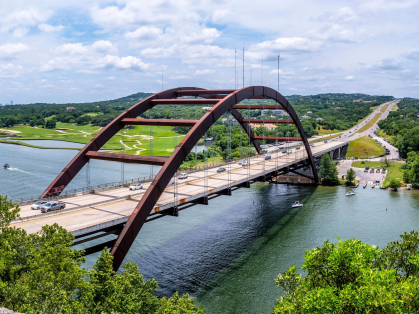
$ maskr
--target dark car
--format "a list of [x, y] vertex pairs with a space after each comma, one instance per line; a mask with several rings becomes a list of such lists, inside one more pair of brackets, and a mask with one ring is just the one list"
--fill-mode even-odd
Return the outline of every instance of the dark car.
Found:
[[218, 169], [217, 168], [217, 172], [222, 172], [226, 171], [226, 168], [222, 167]]
[[282, 154], [283, 152], [284, 154], [288, 151], [286, 150], [282, 150]]
[[270, 160], [271, 158], [271, 154], [270, 156], [269, 154], [265, 156], [265, 160]]

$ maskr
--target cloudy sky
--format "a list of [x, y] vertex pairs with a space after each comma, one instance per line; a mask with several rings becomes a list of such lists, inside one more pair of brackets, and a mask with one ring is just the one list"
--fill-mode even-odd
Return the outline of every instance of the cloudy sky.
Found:
[[244, 85], [268, 85], [277, 89], [277, 58], [280, 54], [280, 91], [283, 95], [334, 92], [380, 94], [419, 97], [419, 0], [365, 0], [359, 1], [255, 0], [192, 0], [141, 0], [137, 1], [67, 0], [8, 1], [0, 0], [0, 103], [10, 102], [11, 98], [16, 103], [47, 102], [79, 102], [112, 99], [140, 91], [155, 92], [162, 89], [162, 69], [164, 70], [163, 89], [180, 86], [196, 86], [206, 88], [235, 88], [235, 54], [237, 58], [238, 87], [243, 86], [242, 49], [245, 48]]

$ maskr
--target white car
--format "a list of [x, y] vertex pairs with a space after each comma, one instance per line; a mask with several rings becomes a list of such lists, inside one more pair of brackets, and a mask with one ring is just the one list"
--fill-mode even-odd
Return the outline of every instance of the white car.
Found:
[[287, 154], [291, 154], [292, 152], [292, 150], [288, 150], [287, 153]]
[[135, 190], [144, 188], [143, 187], [143, 185], [139, 183], [135, 184], [133, 184], [128, 188], [131, 190]]
[[46, 201], [38, 201], [32, 205], [31, 208], [32, 210], [36, 210], [41, 208], [39, 207], [47, 203]]
[[188, 178], [188, 174], [186, 173], [181, 173], [178, 177], [178, 179], [187, 179]]

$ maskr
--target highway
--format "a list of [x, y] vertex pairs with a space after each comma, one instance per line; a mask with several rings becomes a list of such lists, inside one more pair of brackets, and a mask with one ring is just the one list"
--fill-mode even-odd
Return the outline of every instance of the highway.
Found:
[[[22, 206], [21, 215], [26, 221], [13, 223], [14, 226], [23, 228], [29, 233], [34, 233], [41, 230], [42, 226], [57, 223], [77, 235], [91, 232], [93, 228], [101, 228], [105, 225], [120, 223], [128, 218], [150, 184], [145, 182], [143, 190], [130, 191], [127, 187], [68, 198], [60, 200], [66, 203], [66, 210], [58, 214], [50, 213], [41, 214], [39, 210], [31, 210], [30, 205]], [[282, 154], [281, 150], [271, 153], [272, 159], [265, 161], [265, 156], [257, 156], [251, 159], [249, 167], [243, 167], [236, 162], [224, 167], [231, 171], [217, 173], [217, 167], [190, 173], [188, 178], [184, 180], [178, 180], [177, 192], [175, 196], [173, 184], [167, 187], [158, 201], [152, 213], [173, 207], [176, 201], [181, 204], [197, 198], [223, 190], [231, 186], [256, 178], [265, 173], [295, 163], [308, 157], [303, 147], [299, 150], [294, 149], [292, 154]], [[324, 152], [344, 146], [347, 142], [332, 142], [326, 143], [316, 143], [312, 150], [313, 155], [321, 156]]]

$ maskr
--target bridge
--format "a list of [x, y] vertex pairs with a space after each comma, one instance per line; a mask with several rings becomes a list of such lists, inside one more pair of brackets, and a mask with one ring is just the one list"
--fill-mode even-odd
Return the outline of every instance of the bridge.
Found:
[[[30, 205], [22, 205], [21, 215], [24, 222], [15, 221], [14, 225], [23, 228], [29, 233], [40, 231], [43, 225], [57, 223], [73, 233], [76, 239], [74, 246], [114, 234], [114, 239], [85, 249], [87, 255], [101, 250], [105, 247], [111, 247], [115, 271], [119, 268], [130, 247], [145, 223], [167, 215], [178, 216], [180, 211], [196, 204], [208, 205], [211, 199], [224, 195], [230, 196], [237, 188], [249, 188], [253, 182], [265, 182], [280, 183], [282, 178], [286, 177], [285, 183], [290, 182], [289, 177], [302, 178], [312, 184], [319, 184], [315, 161], [327, 152], [334, 158], [344, 156], [347, 146], [346, 142], [335, 141], [327, 143], [321, 142], [313, 144], [309, 143], [300, 121], [293, 108], [281, 94], [271, 88], [260, 86], [253, 86], [235, 90], [207, 90], [196, 88], [175, 88], [155, 94], [139, 102], [124, 112], [103, 129], [76, 155], [44, 192], [41, 197], [46, 200], [60, 200], [66, 203], [66, 208], [62, 210], [43, 214], [35, 213], [30, 209]], [[188, 178], [180, 181], [178, 170], [184, 160], [201, 138], [203, 138], [210, 127], [226, 114], [231, 115], [240, 124], [257, 154], [252, 157], [248, 154], [245, 167], [232, 159], [229, 149], [224, 172], [217, 172], [218, 167], [205, 166], [189, 173]], [[70, 195], [62, 193], [65, 188], [90, 159], [96, 159], [130, 163], [157, 165], [162, 167], [155, 177], [144, 182], [142, 190], [131, 191], [127, 187], [107, 188]], [[119, 154], [99, 151], [107, 141], [128, 125], [188, 126], [190, 130], [176, 147], [170, 157]], [[212, 107], [198, 120], [164, 119], [138, 119], [139, 115], [158, 105], [203, 105]], [[249, 123], [268, 123], [294, 125], [301, 137], [279, 136], [266, 137], [254, 135]], [[243, 117], [242, 112], [256, 109], [283, 109], [289, 116], [291, 120], [275, 119], [252, 119]], [[260, 144], [260, 140], [267, 141], [281, 141], [302, 143], [302, 149], [298, 149], [294, 144], [292, 153], [283, 153], [278, 149], [270, 152], [271, 159], [266, 159]], [[271, 99], [276, 101], [276, 105], [265, 105], [239, 104], [246, 99]], [[231, 131], [226, 138], [231, 142]]]

